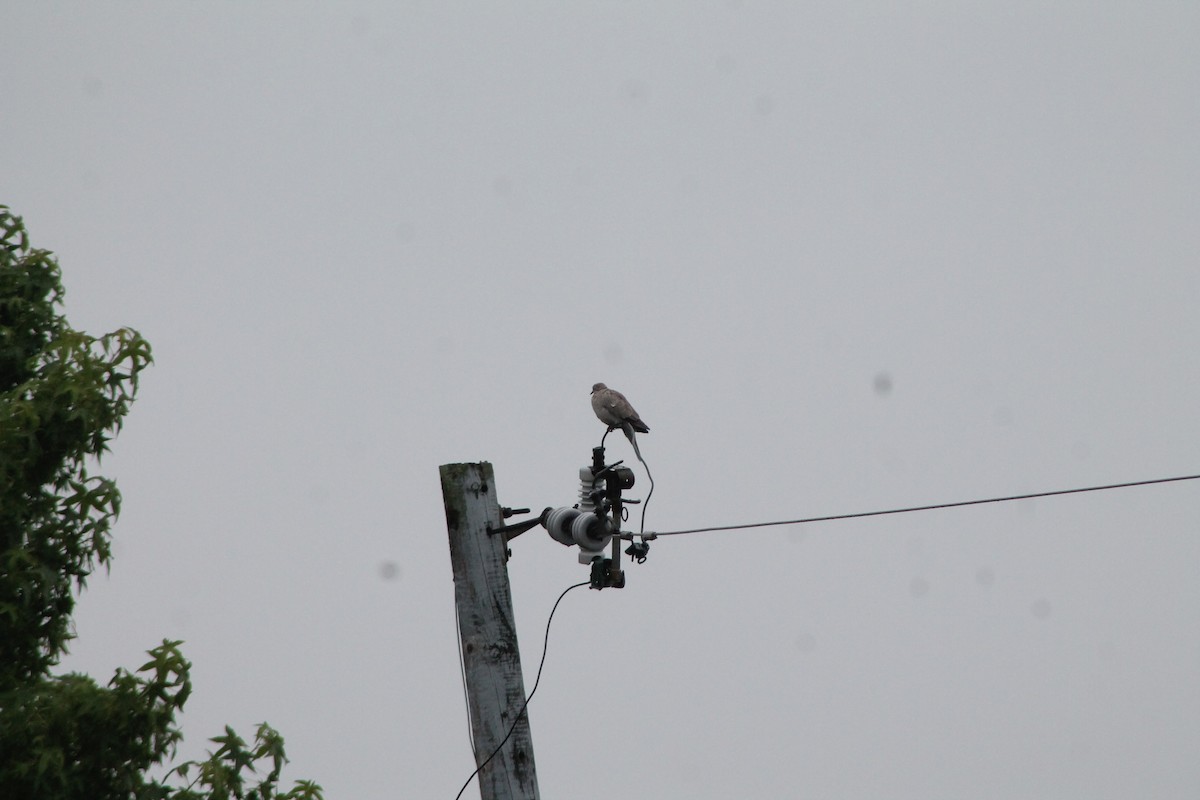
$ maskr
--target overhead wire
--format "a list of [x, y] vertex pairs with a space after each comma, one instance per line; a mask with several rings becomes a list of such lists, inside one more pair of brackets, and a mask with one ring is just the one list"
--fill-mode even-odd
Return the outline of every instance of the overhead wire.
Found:
[[[473, 755], [477, 758], [474, 740], [474, 727], [470, 696], [468, 691], [463, 650], [462, 639], [458, 636], [458, 659], [460, 667], [460, 675], [468, 721], [468, 734]], [[459, 604], [456, 600], [455, 606], [456, 630], [461, 631], [461, 624], [459, 610]]]
[[646, 459], [642, 458], [642, 451], [638, 449], [637, 445], [634, 445], [634, 451], [637, 456], [637, 461], [642, 462], [642, 467], [646, 472], [646, 476], [650, 481], [650, 491], [646, 493], [646, 499], [642, 500], [642, 521], [641, 534], [646, 533], [646, 511], [650, 505], [650, 498], [654, 497], [654, 475], [650, 474], [650, 465], [646, 463]]
[[[635, 439], [630, 439], [631, 444], [633, 445], [636, 457], [642, 464], [646, 472], [650, 483], [650, 487], [645, 499], [641, 501], [642, 505], [641, 513], [640, 534], [645, 534], [645, 520], [647, 508], [654, 491], [655, 483], [650, 469], [647, 463], [641, 454]], [[610, 428], [604, 435], [599, 446], [603, 449], [608, 434], [616, 429]]]
[[714, 526], [663, 532], [643, 532], [642, 536], [648, 539], [657, 537], [709, 532], [737, 530], [775, 526], [802, 524], [906, 513], [975, 505], [1117, 489], [1200, 479], [1200, 474], [1188, 475], [1062, 490], [1047, 491], [981, 499], [872, 511], [841, 514], [775, 521], [732, 525]]
[[[645, 532], [645, 511], [654, 489], [654, 481], [647, 464], [637, 451], [638, 458], [646, 469], [650, 482], [650, 490], [643, 503], [640, 537], [647, 541], [658, 537], [813, 523], [926, 511], [1111, 490], [1194, 480], [1200, 479], [1200, 474], [1194, 474], [1067, 489], [1046, 491], [862, 512], [857, 512], [773, 521], [704, 527], [660, 532]], [[511, 737], [539, 686], [547, 655], [550, 630], [553, 619], [559, 605], [568, 592], [580, 587], [590, 585], [590, 580], [568, 586], [556, 600], [547, 619], [542, 652], [534, 684], [503, 739], [469, 776], [454, 799], [459, 800], [469, 784], [499, 752]], [[460, 643], [460, 666], [468, 712], [470, 717], [470, 700], [466, 690], [466, 678]], [[632, 534], [622, 534], [622, 538], [632, 538]], [[474, 737], [472, 732], [472, 749], [474, 753]]]
[[459, 800], [464, 792], [471, 782], [481, 771], [500, 751], [512, 735], [517, 725], [526, 712], [528, 706], [538, 688], [548, 649], [548, 642], [551, 624], [555, 613], [562, 600], [571, 590], [584, 586], [590, 585], [590, 580], [568, 586], [559, 596], [554, 604], [547, 620], [543, 645], [543, 650], [534, 684], [504, 737], [496, 746], [484, 761], [478, 765], [468, 778], [456, 796], [455, 800]]
[[640, 533], [645, 535], [645, 521], [646, 511], [654, 490], [654, 480], [650, 469], [644, 460], [640, 458], [640, 452], [639, 457], [646, 471], [650, 483], [650, 487], [646, 497], [642, 503]]

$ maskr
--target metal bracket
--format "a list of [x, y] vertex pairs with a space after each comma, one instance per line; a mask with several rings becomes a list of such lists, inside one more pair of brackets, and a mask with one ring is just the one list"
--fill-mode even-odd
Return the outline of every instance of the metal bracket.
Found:
[[590, 588], [598, 590], [609, 587], [616, 588], [625, 588], [625, 574], [623, 570], [614, 569], [613, 559], [598, 557], [592, 561], [590, 580]]
[[[539, 525], [544, 525], [551, 508], [547, 507], [538, 517], [525, 520], [509, 525], [494, 526], [489, 522], [487, 526], [488, 535], [504, 534], [506, 541], [510, 541], [525, 532]], [[530, 509], [516, 509], [504, 508], [501, 513], [506, 518], [518, 513], [528, 513]]]

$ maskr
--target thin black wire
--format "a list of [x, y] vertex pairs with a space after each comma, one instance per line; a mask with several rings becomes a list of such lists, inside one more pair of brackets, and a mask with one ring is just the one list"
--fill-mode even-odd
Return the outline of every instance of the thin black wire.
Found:
[[[460, 667], [460, 675], [463, 692], [464, 701], [467, 711], [468, 731], [471, 748], [474, 756], [478, 758], [475, 749], [473, 723], [470, 698], [467, 685], [461, 635], [458, 639], [458, 655]], [[461, 630], [461, 624], [458, 603], [456, 599], [455, 607], [456, 625], [456, 630]]]
[[[635, 454], [647, 472], [647, 476], [650, 482], [650, 489], [646, 497], [642, 502], [640, 531], [641, 535], [645, 533], [645, 518], [648, 505], [653, 493], [655, 484], [651, 471], [641, 454], [639, 449], [635, 447]], [[613, 428], [611, 428], [603, 435], [600, 446], [602, 449], [608, 434], [612, 432]], [[661, 535], [670, 535], [668, 534], [658, 534]]]
[[645, 518], [647, 509], [654, 490], [654, 481], [650, 469], [644, 459], [643, 460], [638, 452], [638, 457], [647, 473], [650, 483], [650, 489], [642, 503], [640, 531], [641, 535], [645, 533]]
[[589, 585], [591, 581], [585, 581], [568, 587], [561, 593], [553, 606], [547, 621], [543, 646], [543, 651], [534, 684], [519, 712], [515, 717], [506, 735], [484, 761], [478, 765], [476, 769], [468, 778], [456, 796], [455, 800], [459, 800], [469, 784], [480, 772], [500, 751], [511, 736], [520, 720], [525, 714], [527, 707], [538, 687], [548, 648], [548, 641], [551, 623], [558, 606], [567, 593], [576, 588]]
[[719, 531], [820, 522], [922, 511], [1061, 495], [1090, 492], [1200, 479], [1200, 474], [1147, 480], [1072, 489], [1041, 492], [984, 499], [946, 503], [876, 511], [852, 513], [779, 521], [723, 526], [718, 526], [654, 533], [653, 536], [666, 536]]

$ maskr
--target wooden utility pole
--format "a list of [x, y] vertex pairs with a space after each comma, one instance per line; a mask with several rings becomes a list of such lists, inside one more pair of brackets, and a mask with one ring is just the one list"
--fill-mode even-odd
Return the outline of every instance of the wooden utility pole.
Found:
[[[526, 700], [506, 563], [507, 546], [504, 534], [489, 535], [488, 526], [499, 527], [502, 523], [491, 463], [442, 464], [440, 471], [447, 525], [471, 724], [477, 765], [482, 764], [504, 739]], [[478, 778], [482, 800], [539, 800], [528, 715], [523, 715], [504, 746], [479, 773]]]

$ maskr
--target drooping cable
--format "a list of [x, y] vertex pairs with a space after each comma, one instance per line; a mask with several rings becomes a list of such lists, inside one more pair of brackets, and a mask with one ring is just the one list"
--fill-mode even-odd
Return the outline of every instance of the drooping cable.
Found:
[[456, 796], [455, 800], [459, 800], [470, 783], [480, 772], [501, 750], [513, 733], [520, 719], [524, 716], [529, 703], [537, 690], [546, 658], [551, 623], [558, 606], [567, 593], [574, 589], [590, 585], [590, 580], [568, 586], [560, 595], [554, 604], [547, 620], [543, 646], [543, 650], [534, 684], [504, 737], [483, 762], [479, 764], [475, 770], [468, 778]]
[[[640, 534], [645, 534], [645, 521], [646, 511], [655, 486], [653, 477], [650, 468], [642, 456], [633, 433], [626, 431], [626, 435], [633, 447], [637, 458], [646, 470], [647, 476], [650, 482], [650, 488], [645, 499], [642, 501]], [[608, 434], [616, 429], [610, 427], [605, 433], [601, 440], [600, 447], [603, 448]]]
[[[458, 636], [457, 649], [460, 668], [460, 675], [468, 722], [468, 732], [473, 755], [478, 759], [475, 750], [473, 721], [470, 698], [467, 685], [461, 635]], [[456, 631], [461, 631], [461, 624], [457, 600], [455, 604]]]
[[1048, 491], [982, 499], [882, 510], [767, 522], [734, 525], [706, 527], [666, 532], [652, 532], [645, 535], [652, 537], [775, 526], [821, 522], [931, 510], [1045, 497], [1107, 490], [1200, 479], [1200, 474], [1189, 475], [1063, 490]]
[[645, 523], [646, 511], [654, 490], [654, 480], [650, 469], [645, 461], [641, 456], [640, 452], [637, 452], [638, 457], [646, 471], [650, 484], [650, 488], [645, 498], [642, 502], [640, 531], [641, 535], [645, 533]]

